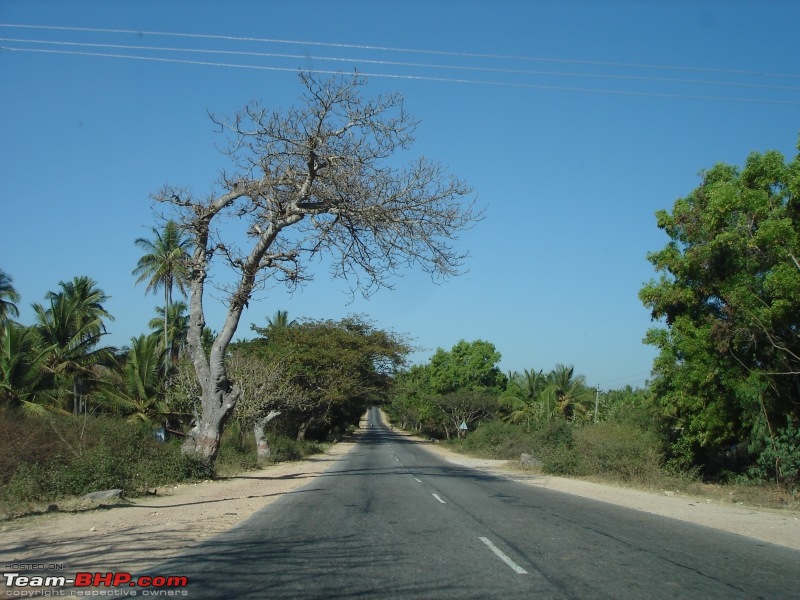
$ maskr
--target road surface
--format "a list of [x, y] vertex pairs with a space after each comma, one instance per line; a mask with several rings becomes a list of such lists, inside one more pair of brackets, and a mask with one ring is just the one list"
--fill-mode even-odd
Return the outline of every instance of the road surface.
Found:
[[367, 415], [371, 422], [357, 447], [326, 473], [259, 512], [235, 528], [188, 551], [184, 555], [152, 569], [154, 575], [188, 575], [190, 598], [325, 599], [377, 598], [396, 599], [654, 599], [669, 598], [726, 599], [800, 599], [800, 552], [744, 537], [518, 483], [446, 462], [383, 425], [376, 408]]

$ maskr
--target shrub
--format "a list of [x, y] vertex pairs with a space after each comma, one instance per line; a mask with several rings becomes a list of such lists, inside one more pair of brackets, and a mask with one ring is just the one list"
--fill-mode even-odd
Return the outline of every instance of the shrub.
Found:
[[530, 451], [530, 437], [522, 425], [507, 424], [501, 421], [482, 422], [473, 432], [468, 433], [464, 441], [465, 449], [488, 458], [513, 460], [519, 458], [520, 454]]
[[531, 450], [533, 455], [541, 461], [543, 472], [556, 475], [583, 475], [585, 470], [582, 464], [581, 457], [576, 447], [573, 432], [577, 426], [563, 421], [542, 422], [532, 433], [531, 440]]
[[177, 441], [165, 444], [156, 441], [149, 429], [117, 419], [52, 414], [42, 418], [33, 418], [7, 411], [0, 415], [0, 426], [7, 425], [6, 434], [0, 440], [0, 502], [18, 509], [28, 503], [50, 501], [69, 496], [78, 496], [101, 489], [121, 488], [127, 496], [133, 496], [149, 488], [209, 475], [202, 465], [193, 464], [191, 459], [182, 455]]
[[764, 481], [772, 481], [795, 489], [800, 482], [800, 427], [794, 425], [790, 416], [787, 416], [787, 424], [785, 428], [778, 428], [772, 436], [761, 420], [754, 429], [750, 450], [756, 453], [756, 463], [750, 470], [750, 474], [753, 478]]
[[324, 452], [327, 445], [321, 442], [306, 440], [299, 440], [283, 435], [277, 434], [273, 432], [267, 435], [270, 448], [270, 455], [265, 462], [272, 463], [285, 462], [299, 460], [305, 457]]
[[626, 482], [643, 482], [655, 480], [660, 476], [663, 459], [663, 451], [661, 442], [655, 433], [643, 430], [632, 424], [626, 423], [603, 422], [578, 428], [574, 431], [575, 446], [581, 457], [582, 466], [586, 473], [617, 477]]

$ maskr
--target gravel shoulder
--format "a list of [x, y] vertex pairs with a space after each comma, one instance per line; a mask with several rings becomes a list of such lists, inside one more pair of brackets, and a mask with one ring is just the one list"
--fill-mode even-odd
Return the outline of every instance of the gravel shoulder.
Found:
[[[283, 495], [292, 493], [328, 468], [355, 447], [355, 440], [335, 444], [326, 454], [291, 463], [286, 463], [224, 479], [157, 489], [157, 494], [73, 513], [60, 512], [24, 518], [0, 524], [0, 561], [4, 572], [21, 568], [8, 565], [59, 565], [67, 573], [82, 571], [112, 571], [141, 572], [203, 540], [232, 527]], [[727, 531], [800, 550], [800, 513], [732, 506], [681, 495], [670, 496], [591, 482], [540, 475], [514, 468], [509, 462], [469, 458], [421, 441], [428, 449], [455, 464], [500, 474], [525, 484], [572, 494]]]

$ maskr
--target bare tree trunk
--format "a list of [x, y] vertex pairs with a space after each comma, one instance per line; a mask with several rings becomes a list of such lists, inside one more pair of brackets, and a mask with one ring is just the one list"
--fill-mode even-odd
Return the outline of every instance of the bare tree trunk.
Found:
[[308, 428], [313, 421], [313, 417], [302, 423], [298, 431], [296, 439], [298, 441], [304, 441]]
[[274, 410], [269, 412], [266, 416], [258, 420], [254, 424], [254, 433], [257, 451], [257, 459], [264, 459], [270, 456], [271, 450], [268, 441], [264, 432], [264, 428], [268, 422], [277, 417], [282, 413]]
[[201, 390], [201, 413], [197, 422], [190, 431], [182, 446], [182, 453], [192, 455], [211, 470], [218, 454], [222, 433], [234, 409], [241, 392], [239, 387], [228, 378], [224, 358], [225, 353], [238, 324], [243, 305], [234, 300], [229, 308], [225, 325], [212, 344], [210, 355], [206, 356], [202, 343], [202, 332], [205, 325], [203, 306], [203, 297], [206, 262], [205, 250], [208, 239], [207, 221], [196, 224], [199, 234], [192, 265], [189, 330], [187, 337], [187, 347]]

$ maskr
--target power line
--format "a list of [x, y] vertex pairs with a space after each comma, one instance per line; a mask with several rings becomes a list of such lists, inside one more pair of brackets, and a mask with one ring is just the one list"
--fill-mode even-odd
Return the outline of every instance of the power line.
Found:
[[618, 382], [637, 378], [643, 375], [647, 375], [651, 374], [651, 371], [647, 371], [645, 372], [637, 373], [637, 374], [624, 377], [617, 378], [609, 380], [602, 381], [597, 384], [598, 385]]
[[533, 62], [544, 62], [632, 68], [641, 68], [663, 70], [675, 70], [746, 75], [751, 76], [800, 79], [800, 75], [743, 70], [634, 63], [536, 57], [513, 55], [475, 53], [451, 51], [404, 48], [358, 44], [264, 38], [207, 34], [196, 34], [176, 32], [150, 31], [142, 31], [123, 29], [73, 27], [63, 26], [29, 25], [0, 23], [0, 27], [64, 31], [103, 33], [114, 33], [203, 39], [283, 44], [340, 48], [401, 53], [412, 53], [445, 56]]
[[247, 51], [203, 49], [199, 48], [182, 48], [159, 46], [112, 44], [55, 41], [32, 39], [0, 38], [0, 42], [4, 42], [91, 48], [104, 48], [122, 50], [136, 50], [204, 54], [213, 54], [267, 58], [298, 59], [373, 64], [387, 66], [395, 66], [495, 73], [521, 75], [531, 75], [557, 77], [570, 77], [687, 84], [751, 88], [790, 91], [799, 91], [800, 87], [792, 87], [741, 82], [659, 77], [635, 75], [623, 75], [534, 70], [435, 64], [358, 58], [333, 57]]
[[[759, 103], [783, 105], [800, 105], [800, 101], [724, 96], [698, 95], [602, 89], [514, 82], [491, 81], [470, 79], [382, 73], [359, 72], [364, 76], [369, 77], [466, 84], [571, 92], [642, 97], [650, 97], [712, 101], [732, 101], [750, 103]], [[17, 48], [9, 46], [0, 46], [0, 50], [15, 52], [42, 53], [47, 54], [85, 56], [148, 61], [205, 66], [285, 72], [297, 72], [299, 68], [239, 64], [169, 58], [107, 53], [29, 48]], [[315, 73], [339, 75], [344, 73], [340, 70], [326, 70], [314, 69]]]

